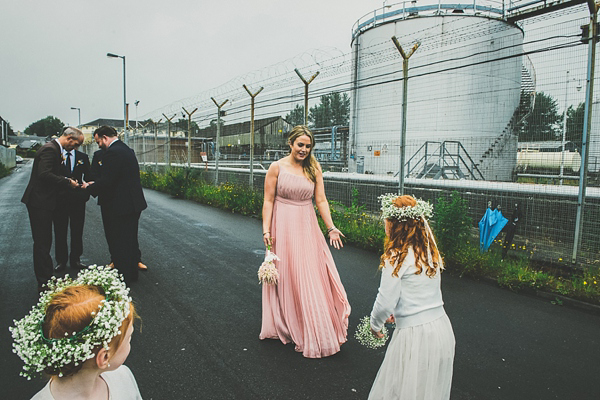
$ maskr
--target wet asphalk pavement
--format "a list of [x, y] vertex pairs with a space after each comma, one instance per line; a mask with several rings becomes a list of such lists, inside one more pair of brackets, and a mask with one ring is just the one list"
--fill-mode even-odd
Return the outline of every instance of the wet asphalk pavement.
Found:
[[[352, 307], [348, 343], [344, 344], [340, 353], [324, 359], [305, 359], [292, 347], [273, 340], [260, 341], [261, 291], [255, 272], [262, 261], [261, 221], [255, 218], [246, 217], [146, 190], [149, 208], [142, 213], [139, 234], [143, 260], [150, 267], [132, 287], [132, 294], [142, 321], [137, 325], [132, 341], [132, 351], [126, 363], [133, 371], [144, 399], [365, 399], [386, 351], [365, 349], [352, 336], [358, 320], [370, 312], [378, 287], [378, 254], [347, 246], [333, 254]], [[600, 370], [600, 316], [553, 304], [549, 301], [514, 293], [488, 284], [443, 273], [443, 292], [446, 310], [453, 325], [457, 343], [452, 394], [452, 400], [509, 399], [599, 399], [600, 393], [597, 383]], [[19, 201], [29, 178], [32, 162], [28, 162], [0, 182], [0, 377], [3, 399], [28, 399], [44, 385], [43, 379], [28, 381], [18, 375], [23, 363], [12, 352], [12, 341], [8, 329], [13, 320], [23, 317], [37, 300], [36, 287], [32, 264], [32, 242], [26, 207]], [[106, 264], [109, 260], [98, 207], [93, 198], [87, 205], [83, 264]]]

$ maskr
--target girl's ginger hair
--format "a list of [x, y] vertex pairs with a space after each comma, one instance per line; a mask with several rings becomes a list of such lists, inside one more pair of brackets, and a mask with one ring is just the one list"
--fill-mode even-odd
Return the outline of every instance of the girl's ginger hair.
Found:
[[[397, 277], [404, 260], [407, 256], [409, 247], [412, 247], [415, 255], [415, 263], [417, 270], [416, 274], [419, 275], [425, 266], [427, 276], [431, 278], [435, 276], [438, 270], [443, 268], [441, 257], [437, 248], [433, 234], [430, 229], [426, 229], [423, 218], [417, 219], [408, 219], [404, 222], [394, 218], [387, 219], [391, 224], [389, 231], [389, 237], [386, 237], [384, 252], [380, 259], [380, 268], [383, 268], [387, 259], [391, 265], [395, 265], [392, 275]], [[412, 196], [404, 195], [396, 198], [393, 204], [397, 207], [412, 207], [416, 206], [417, 202]], [[431, 263], [429, 262], [428, 251], [431, 253]]]
[[[67, 287], [53, 296], [46, 308], [46, 313], [42, 327], [44, 336], [49, 339], [65, 338], [65, 332], [80, 332], [92, 322], [92, 312], [97, 311], [100, 304], [105, 298], [104, 290], [100, 286], [90, 285], [78, 285]], [[136, 315], [133, 303], [129, 303], [130, 312], [121, 325], [121, 333], [113, 338], [109, 344], [109, 355], [114, 354], [121, 344], [126, 332]], [[64, 376], [73, 375], [81, 369], [83, 363], [78, 363], [78, 365], [70, 364], [63, 366], [60, 370], [48, 367], [43, 371], [49, 375], [57, 375], [62, 372]], [[96, 355], [101, 348], [100, 345], [95, 351]]]
[[306, 126], [302, 125], [298, 125], [293, 128], [288, 138], [288, 143], [291, 147], [297, 138], [305, 135], [310, 138], [311, 146], [309, 154], [303, 161], [303, 171], [306, 177], [312, 181], [312, 182], [316, 182], [316, 173], [319, 168], [319, 164], [312, 152], [315, 144], [315, 141], [313, 133]]

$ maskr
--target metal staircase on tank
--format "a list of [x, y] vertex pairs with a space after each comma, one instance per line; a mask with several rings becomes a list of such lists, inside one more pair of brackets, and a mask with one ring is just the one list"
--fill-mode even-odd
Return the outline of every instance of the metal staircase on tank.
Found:
[[510, 137], [516, 134], [522, 123], [531, 113], [535, 104], [536, 86], [535, 70], [529, 58], [525, 55], [523, 61], [519, 104], [515, 110], [510, 120], [499, 136], [495, 138], [489, 147], [482, 155], [478, 163], [474, 162], [466, 150], [459, 141], [427, 141], [420, 147], [406, 163], [407, 177], [439, 179], [457, 179], [486, 180], [479, 168], [482, 164], [500, 154], [508, 142]]
[[530, 115], [534, 108], [536, 92], [536, 84], [535, 71], [532, 63], [528, 56], [524, 56], [522, 68], [522, 73], [520, 97], [520, 101], [518, 106], [515, 110], [510, 120], [499, 136], [495, 138], [491, 145], [482, 155], [477, 165], [480, 166], [488, 159], [499, 153], [503, 150], [511, 135], [516, 135], [523, 121]]
[[426, 178], [435, 179], [459, 179], [484, 180], [483, 176], [466, 150], [459, 141], [426, 141], [413, 155], [406, 163], [407, 176], [421, 179]]

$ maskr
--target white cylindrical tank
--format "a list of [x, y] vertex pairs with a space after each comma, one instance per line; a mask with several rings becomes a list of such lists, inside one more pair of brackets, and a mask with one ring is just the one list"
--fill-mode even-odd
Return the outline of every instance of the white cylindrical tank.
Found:
[[565, 172], [579, 172], [581, 164], [581, 157], [579, 153], [567, 151], [563, 152], [548, 152], [526, 151], [519, 151], [517, 157], [517, 166], [519, 170], [523, 172], [534, 171], [559, 171], [562, 163]]
[[[403, 59], [390, 38], [395, 35], [406, 54], [417, 41], [421, 44], [409, 60], [406, 153], [406, 161], [411, 160], [411, 165], [425, 164], [423, 144], [428, 141], [459, 141], [467, 152], [459, 151], [464, 165], [483, 165], [493, 156], [496, 168], [506, 169], [505, 180], [509, 180], [516, 163], [516, 151], [508, 150], [509, 137], [513, 136], [511, 121], [520, 103], [523, 62], [521, 58], [523, 34], [520, 28], [501, 19], [501, 15], [495, 18], [478, 13], [449, 9], [457, 4], [432, 9], [413, 2], [414, 7], [395, 14], [390, 11], [388, 18], [373, 19], [379, 23], [357, 23], [353, 39], [355, 88], [351, 105], [350, 136], [350, 171], [383, 174], [396, 174], [399, 169], [399, 152], [402, 121]], [[431, 149], [432, 154], [426, 155], [429, 161], [442, 156]], [[498, 167], [498, 157], [505, 157], [506, 161]], [[458, 158], [458, 154], [446, 154], [450, 160]]]

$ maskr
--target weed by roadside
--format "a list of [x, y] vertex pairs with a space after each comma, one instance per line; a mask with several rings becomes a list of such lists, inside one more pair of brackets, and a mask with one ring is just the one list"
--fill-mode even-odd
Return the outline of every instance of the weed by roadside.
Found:
[[10, 174], [10, 169], [7, 167], [1, 162], [0, 163], [0, 179]]

